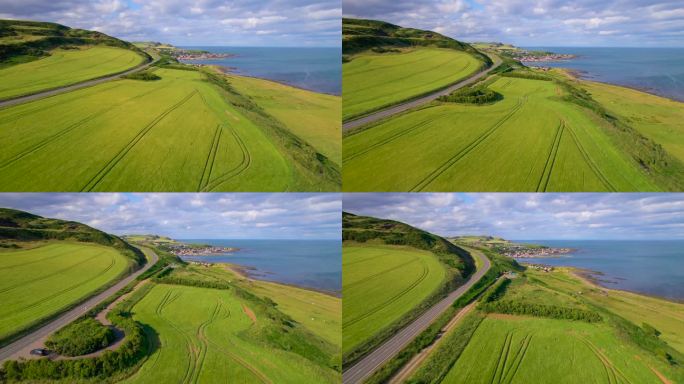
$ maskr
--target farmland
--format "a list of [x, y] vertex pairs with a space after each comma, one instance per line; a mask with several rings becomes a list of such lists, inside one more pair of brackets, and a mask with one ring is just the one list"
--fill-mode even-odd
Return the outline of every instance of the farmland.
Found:
[[444, 87], [467, 77], [480, 69], [482, 63], [468, 53], [451, 49], [429, 48], [417, 48], [388, 53], [368, 52], [356, 55], [343, 65], [343, 120], [347, 120], [373, 111]]
[[[636, 294], [602, 288], [577, 277], [571, 268], [558, 268], [551, 272], [542, 272], [529, 269], [517, 277], [491, 288], [492, 295], [485, 294], [476, 310], [463, 322], [473, 330], [463, 335], [463, 331], [450, 331], [412, 378], [426, 382], [455, 383], [503, 383], [550, 382], [577, 383], [593, 382], [602, 383], [672, 383], [682, 381], [684, 374], [678, 363], [682, 358], [680, 341], [684, 327], [683, 305]], [[573, 320], [568, 319], [570, 315], [582, 315]], [[464, 346], [454, 349], [456, 343]]]
[[127, 49], [103, 46], [94, 46], [81, 49], [56, 49], [50, 52], [49, 56], [37, 60], [0, 69], [0, 100], [21, 96], [76, 83], [86, 80], [120, 72], [138, 65], [144, 61], [143, 57], [137, 53]]
[[487, 81], [488, 88], [502, 95], [504, 100], [482, 105], [436, 102], [404, 113], [344, 137], [343, 179], [345, 191], [549, 191], [646, 191], [661, 190], [661, 185], [654, 181], [608, 132], [614, 132], [607, 122], [576, 104], [566, 101], [566, 89], [556, 82], [519, 78], [496, 76]]
[[220, 377], [229, 377], [235, 382], [301, 383], [336, 382], [338, 375], [332, 370], [313, 363], [298, 354], [268, 345], [268, 328], [276, 326], [266, 313], [262, 312], [248, 300], [241, 299], [231, 290], [223, 290], [163, 284], [153, 287], [145, 297], [133, 307], [134, 319], [150, 325], [158, 335], [161, 348], [156, 349], [137, 372], [124, 382], [131, 383], [154, 383], [180, 380], [184, 382], [211, 382]]
[[279, 83], [261, 79], [239, 76], [227, 75], [232, 86], [238, 91], [250, 97], [267, 112], [283, 123], [288, 129], [308, 143], [321, 153], [337, 164], [341, 165], [341, 129], [340, 116], [342, 103], [339, 96], [322, 94], [288, 86]]
[[306, 170], [295, 161], [291, 151], [304, 149], [285, 149], [282, 140], [243, 113], [251, 113], [226, 102], [224, 91], [204, 79], [206, 75], [198, 71], [161, 68], [153, 72], [162, 78], [157, 81], [119, 80], [0, 110], [0, 141], [3, 145], [0, 157], [0, 183], [2, 190], [39, 191], [271, 191], [327, 189], [337, 189], [335, 182], [320, 176], [313, 168]]
[[436, 256], [429, 252], [409, 247], [387, 246], [375, 245], [371, 246], [345, 245], [343, 249], [343, 320], [342, 324], [343, 334], [343, 352], [350, 351], [399, 319], [420, 304], [443, 285], [447, 273]]
[[82, 300], [123, 274], [130, 268], [132, 262], [113, 248], [95, 244], [64, 242], [48, 242], [24, 249], [0, 251], [0, 300], [3, 304], [0, 308], [0, 339], [26, 329]]

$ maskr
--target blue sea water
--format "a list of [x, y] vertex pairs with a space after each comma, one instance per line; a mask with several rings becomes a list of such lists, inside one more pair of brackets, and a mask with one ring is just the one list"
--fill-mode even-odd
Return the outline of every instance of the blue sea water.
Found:
[[241, 248], [237, 252], [226, 254], [197, 257], [184, 257], [184, 260], [189, 260], [213, 263], [230, 263], [250, 268], [246, 272], [255, 279], [273, 281], [327, 291], [337, 292], [341, 290], [342, 277], [341, 262], [341, 242], [337, 240], [248, 240], [184, 239], [183, 242], [207, 244], [217, 246]]
[[526, 47], [526, 49], [544, 50], [557, 53], [578, 55], [577, 58], [565, 61], [538, 63], [526, 63], [530, 65], [569, 68], [580, 72], [581, 77], [592, 80], [635, 88], [680, 101], [684, 101], [684, 48], [636, 48], [558, 47]]
[[559, 266], [570, 266], [582, 268], [602, 273], [594, 276], [606, 287], [632, 291], [681, 301], [684, 300], [684, 241], [588, 241], [566, 240], [525, 240], [520, 242], [546, 245], [552, 247], [564, 247], [577, 249], [575, 253], [552, 258], [521, 259], [520, 261], [531, 263], [538, 263]]
[[342, 73], [341, 56], [341, 48], [317, 47], [306, 48], [302, 47], [207, 47], [196, 46], [182, 48], [203, 50], [215, 53], [230, 53], [236, 56], [225, 58], [206, 60], [193, 60], [187, 62], [202, 64], [219, 65], [230, 69], [237, 74], [273, 80], [313, 91], [338, 95], [341, 94], [342, 85], [341, 80]]

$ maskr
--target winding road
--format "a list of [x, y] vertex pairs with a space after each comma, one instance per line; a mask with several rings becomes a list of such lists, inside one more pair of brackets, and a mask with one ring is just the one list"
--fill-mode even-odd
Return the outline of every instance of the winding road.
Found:
[[96, 85], [113, 80], [117, 79], [122, 77], [145, 69], [153, 64], [158, 60], [152, 60], [125, 71], [81, 82], [40, 92], [14, 98], [8, 100], [0, 101], [0, 108], [12, 106], [56, 95]]
[[154, 265], [158, 261], [158, 256], [153, 250], [143, 247], [139, 247], [147, 257], [148, 261], [143, 267], [126, 277], [104, 291], [88, 299], [72, 309], [62, 314], [30, 333], [1, 348], [0, 349], [0, 364], [6, 360], [13, 360], [22, 357], [30, 357], [30, 350], [36, 348], [42, 348], [45, 342], [50, 335], [81, 316], [108, 298], [127, 285]]
[[475, 82], [487, 75], [501, 64], [501, 59], [495, 55], [491, 54], [489, 55], [493, 62], [492, 66], [483, 71], [478, 72], [473, 76], [453, 84], [447, 87], [418, 98], [412, 100], [388, 107], [353, 120], [343, 123], [343, 132], [349, 131], [361, 126], [384, 119], [405, 111], [430, 102], [441, 96], [447, 95], [455, 90]]
[[478, 257], [481, 266], [466, 283], [458, 288], [433, 306], [408, 325], [387, 340], [377, 348], [343, 372], [343, 384], [355, 384], [362, 383], [392, 358], [396, 355], [431, 324], [457, 299], [481, 279], [490, 268], [491, 264], [489, 260], [482, 252], [468, 248], [467, 250], [474, 256]]

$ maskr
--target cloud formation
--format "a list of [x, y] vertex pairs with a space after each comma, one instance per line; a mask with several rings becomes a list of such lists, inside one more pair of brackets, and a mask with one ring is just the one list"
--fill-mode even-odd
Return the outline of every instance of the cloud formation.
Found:
[[346, 17], [379, 19], [404, 26], [432, 30], [465, 41], [498, 41], [524, 46], [630, 46], [634, 47], [657, 46], [684, 47], [684, 2], [676, 0], [610, 0], [604, 1], [584, 0], [360, 0], [343, 0], [343, 12]]
[[339, 0], [265, 0], [261, 1], [243, 0], [2, 0], [0, 4], [0, 18], [25, 19], [56, 22], [72, 27], [100, 31], [128, 41], [152, 40], [181, 45], [272, 46], [340, 46], [340, 19], [342, 10]]
[[181, 238], [255, 239], [260, 238], [287, 239], [339, 239], [341, 235], [341, 195], [334, 193], [234, 193], [230, 194], [214, 193], [197, 194], [183, 193], [153, 193], [131, 194], [109, 193], [2, 193], [0, 197], [0, 207], [19, 209], [42, 216], [80, 222], [113, 234], [155, 234]]
[[547, 193], [541, 194], [527, 193], [481, 193], [477, 194], [423, 193], [344, 194], [343, 209], [351, 213], [398, 220], [440, 235], [493, 235], [513, 239], [684, 239], [684, 194], [665, 193], [645, 194], [583, 193], [565, 194]]

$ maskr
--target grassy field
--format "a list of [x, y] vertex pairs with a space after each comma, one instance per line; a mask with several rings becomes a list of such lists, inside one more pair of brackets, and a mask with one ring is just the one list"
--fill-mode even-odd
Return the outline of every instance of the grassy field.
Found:
[[0, 70], [0, 100], [39, 92], [45, 90], [59, 87], [123, 71], [141, 64], [144, 60], [142, 56], [130, 50], [120, 48], [100, 46], [96, 46], [85, 49], [74, 49], [70, 50], [58, 49], [52, 51], [50, 56], [23, 64], [16, 65]]
[[665, 372], [668, 368], [661, 362], [633, 347], [622, 343], [609, 326], [568, 321], [501, 315], [490, 315], [481, 323], [470, 342], [457, 362], [445, 377], [442, 383], [554, 383], [650, 383], [657, 384], [662, 383], [651, 369]]
[[340, 378], [333, 370], [321, 367], [292, 352], [274, 348], [253, 339], [249, 329], [259, 328], [260, 323], [268, 323], [269, 319], [260, 312], [249, 307], [249, 303], [237, 297], [232, 291], [162, 284], [154, 287], [133, 309], [135, 319], [153, 327], [158, 336], [161, 348], [156, 349], [136, 374], [123, 382], [130, 383], [191, 382], [215, 382], [220, 378], [230, 378], [230, 382], [303, 383], [337, 382]]
[[566, 92], [553, 82], [518, 78], [499, 77], [488, 87], [504, 96], [502, 101], [486, 105], [470, 105], [451, 103], [437, 103], [405, 113], [343, 139], [344, 157], [343, 183], [345, 191], [448, 191], [452, 190], [475, 191], [648, 191], [660, 189], [639, 168], [638, 164], [614, 144], [601, 125], [606, 123], [588, 114], [577, 105], [559, 99]]
[[284, 85], [279, 83], [250, 77], [228, 75], [230, 83], [235, 87], [237, 91], [250, 97], [267, 112], [286, 125], [293, 133], [301, 138], [335, 163], [341, 166], [341, 127], [340, 118], [342, 103], [341, 98], [337, 96], [317, 93]]
[[445, 269], [439, 261], [432, 253], [408, 247], [386, 246], [362, 246], [344, 245], [343, 250], [343, 319], [342, 324], [343, 336], [343, 353], [351, 350], [394, 322], [421, 303], [441, 286], [446, 275]]
[[[601, 321], [567, 320], [550, 312], [544, 315], [524, 316], [500, 313], [496, 310], [482, 312], [482, 306], [472, 315], [485, 317], [468, 340], [455, 340], [450, 333], [445, 336], [446, 343], [468, 343], [458, 350], [443, 343], [431, 354], [414, 376], [417, 380], [431, 378], [431, 382], [450, 383], [597, 383], [618, 384], [641, 383], [676, 383], [684, 379], [684, 374], [678, 364], [667, 362], [664, 351], [656, 352], [665, 343], [675, 349], [681, 349], [681, 341], [684, 334], [684, 305], [617, 290], [607, 290], [574, 275], [574, 269], [558, 268], [551, 272], [529, 270], [512, 280], [494, 301], [512, 304], [551, 308], [562, 308], [601, 314]], [[641, 331], [648, 329], [642, 324], [647, 324], [662, 332], [657, 338]], [[675, 362], [682, 356], [675, 356]]]
[[131, 265], [130, 260], [112, 248], [93, 244], [62, 242], [51, 242], [42, 246], [25, 250], [5, 250], [0, 252], [0, 317], [0, 338], [6, 337], [39, 322], [43, 319], [52, 315], [87, 297], [100, 288], [124, 273]]
[[196, 71], [159, 69], [154, 72], [163, 78], [157, 81], [120, 80], [0, 110], [0, 189], [8, 191], [281, 191], [319, 188], [332, 188], [296, 170], [292, 159], [258, 126], [242, 114], [238, 108], [225, 101], [217, 86], [202, 80], [204, 75]]
[[276, 302], [279, 310], [286, 314], [318, 336], [340, 348], [342, 339], [341, 330], [342, 302], [341, 298], [309, 290], [276, 283], [249, 279], [234, 271], [235, 267], [225, 264], [215, 264], [208, 267], [191, 265], [183, 269], [174, 272], [174, 276], [181, 276], [214, 281], [229, 281], [236, 283], [262, 297], [266, 297]]
[[446, 86], [472, 74], [480, 68], [482, 63], [468, 53], [450, 49], [418, 48], [395, 53], [378, 54], [369, 52], [357, 55], [350, 61], [343, 64], [343, 121], [426, 93]]
[[582, 86], [611, 113], [623, 119], [630, 125], [646, 136], [661, 144], [666, 150], [681, 161], [684, 161], [684, 103], [622, 87], [602, 83], [583, 81]]

